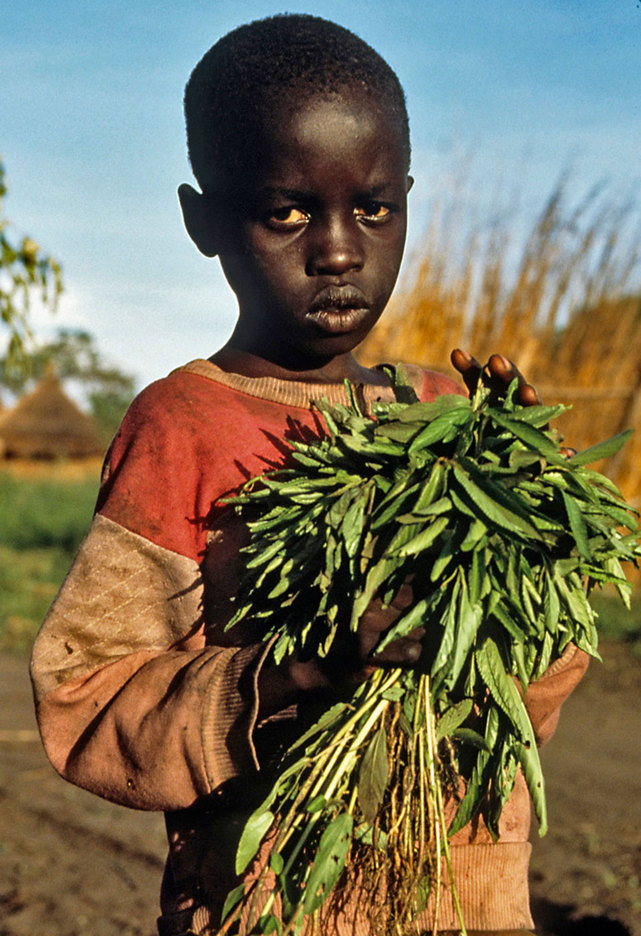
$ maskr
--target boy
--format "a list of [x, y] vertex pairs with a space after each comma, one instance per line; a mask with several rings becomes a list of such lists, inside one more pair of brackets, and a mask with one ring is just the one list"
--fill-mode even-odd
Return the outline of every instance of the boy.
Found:
[[[195, 361], [148, 388], [134, 402], [108, 452], [94, 522], [35, 644], [32, 668], [41, 731], [51, 761], [66, 778], [124, 805], [166, 811], [170, 851], [162, 888], [160, 936], [217, 934], [225, 895], [237, 882], [232, 869], [238, 834], [257, 785], [256, 769], [272, 762], [295, 735], [297, 707], [332, 689], [331, 669], [360, 680], [374, 663], [370, 655], [379, 637], [412, 598], [408, 584], [388, 609], [373, 601], [350, 654], [328, 665], [294, 659], [274, 667], [252, 622], [224, 631], [241, 571], [243, 529], [223, 501], [248, 478], [287, 460], [289, 440], [322, 431], [310, 402], [321, 397], [345, 403], [344, 378], [355, 383], [365, 405], [392, 395], [383, 371], [361, 367], [351, 353], [381, 315], [396, 280], [404, 245], [410, 147], [404, 96], [397, 77], [372, 49], [343, 28], [311, 16], [282, 16], [243, 26], [219, 41], [192, 72], [185, 99], [190, 160], [203, 194], [184, 184], [179, 191], [186, 228], [205, 256], [218, 256], [239, 304], [238, 322], [228, 343], [207, 360]], [[532, 926], [527, 903], [528, 801], [521, 782], [505, 810], [501, 842], [494, 846], [480, 819], [457, 836], [455, 867], [467, 925], [486, 932]], [[531, 692], [530, 711], [542, 739], [551, 732], [559, 705], [584, 670], [583, 658], [572, 649]], [[416, 660], [423, 631], [389, 646], [375, 664], [405, 665]], [[423, 400], [458, 388], [450, 379], [414, 367], [412, 377]], [[368, 933], [353, 906], [339, 919], [328, 921], [322, 936]], [[475, 377], [479, 364], [461, 351], [453, 359], [467, 383]], [[517, 372], [498, 355], [493, 359], [492, 379], [504, 384]], [[444, 931], [459, 925], [447, 894], [438, 921]], [[531, 403], [536, 393], [523, 382], [522, 401]], [[427, 913], [418, 929], [432, 929]]]

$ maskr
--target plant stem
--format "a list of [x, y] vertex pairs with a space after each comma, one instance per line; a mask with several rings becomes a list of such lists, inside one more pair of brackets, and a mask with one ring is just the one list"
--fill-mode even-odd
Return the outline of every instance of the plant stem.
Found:
[[423, 679], [423, 695], [425, 707], [427, 736], [430, 761], [430, 772], [433, 794], [436, 800], [438, 813], [438, 819], [436, 823], [436, 830], [437, 883], [438, 889], [436, 898], [437, 904], [435, 914], [433, 934], [437, 933], [438, 906], [440, 890], [440, 858], [441, 846], [439, 841], [442, 832], [442, 846], [446, 861], [453, 900], [460, 926], [462, 936], [467, 936], [467, 932], [463, 918], [452, 867], [448, 836], [445, 818], [441, 785], [436, 773], [435, 763], [437, 746], [434, 721], [431, 709], [429, 682], [429, 676], [425, 675]]

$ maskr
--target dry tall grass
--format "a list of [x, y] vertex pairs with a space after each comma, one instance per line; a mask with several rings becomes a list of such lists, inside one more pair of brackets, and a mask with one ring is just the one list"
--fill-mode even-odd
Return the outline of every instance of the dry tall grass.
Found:
[[[463, 186], [448, 205], [435, 205], [421, 250], [394, 301], [361, 350], [362, 361], [403, 360], [451, 373], [448, 354], [456, 346], [464, 347], [482, 361], [496, 350], [515, 360], [528, 379], [537, 386], [545, 402], [564, 402], [574, 407], [558, 422], [569, 444], [582, 449], [625, 428], [641, 428], [641, 286], [637, 277], [641, 250], [640, 214], [632, 199], [617, 201], [607, 189], [599, 186], [575, 203], [570, 200], [568, 177], [561, 178], [528, 233], [519, 239], [520, 216], [516, 210], [498, 206], [488, 223], [477, 220]], [[602, 468], [620, 485], [627, 498], [641, 507], [641, 434], [639, 430], [618, 457]]]

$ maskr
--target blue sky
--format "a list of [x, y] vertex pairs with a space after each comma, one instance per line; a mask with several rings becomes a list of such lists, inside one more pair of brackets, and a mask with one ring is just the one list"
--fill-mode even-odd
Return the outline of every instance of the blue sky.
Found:
[[66, 290], [56, 317], [36, 316], [39, 337], [62, 325], [91, 330], [104, 354], [144, 384], [191, 358], [210, 355], [230, 334], [236, 306], [215, 262], [201, 258], [183, 230], [176, 197], [177, 184], [192, 180], [184, 150], [182, 91], [192, 66], [219, 36], [241, 22], [286, 10], [315, 13], [337, 21], [359, 33], [389, 60], [406, 89], [412, 127], [414, 188], [411, 194], [409, 252], [419, 244], [431, 201], [465, 155], [471, 157], [478, 193], [495, 191], [502, 179], [519, 183], [525, 211], [539, 209], [563, 169], [573, 165], [572, 184], [578, 193], [604, 178], [616, 189], [630, 190], [641, 177], [641, 98], [638, 79], [641, 32], [640, 0], [410, 0], [401, 3], [331, 0], [278, 3], [254, 0], [239, 4], [210, 2], [22, 0], [21, 4], [4, 2], [0, 20], [0, 154], [5, 163], [9, 192], [4, 209], [18, 231], [29, 234], [64, 264]]

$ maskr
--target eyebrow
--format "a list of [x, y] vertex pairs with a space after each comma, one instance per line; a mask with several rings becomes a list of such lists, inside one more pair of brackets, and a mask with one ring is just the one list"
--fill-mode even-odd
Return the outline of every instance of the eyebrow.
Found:
[[[268, 198], [282, 198], [294, 201], [307, 201], [312, 200], [316, 197], [314, 193], [300, 189], [277, 186], [266, 186], [259, 191], [259, 197]], [[375, 198], [383, 194], [393, 186], [392, 181], [382, 181], [363, 188], [357, 195], [362, 197]]]

